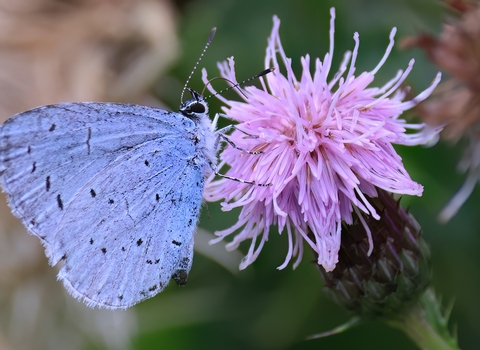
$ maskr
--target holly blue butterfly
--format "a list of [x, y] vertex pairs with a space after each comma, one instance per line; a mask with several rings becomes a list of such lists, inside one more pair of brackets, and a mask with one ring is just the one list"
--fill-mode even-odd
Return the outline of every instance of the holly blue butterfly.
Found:
[[161, 291], [173, 276], [177, 284], [184, 284], [193, 259], [193, 236], [201, 204], [204, 180], [215, 160], [214, 127], [208, 117], [208, 106], [201, 96], [193, 92], [193, 98], [182, 105], [179, 113], [135, 105], [106, 103], [65, 103], [37, 108], [17, 115], [7, 120], [0, 130], [0, 161], [1, 185], [8, 196], [13, 213], [20, 218], [27, 228], [42, 241], [51, 265], [65, 261], [58, 277], [73, 296], [84, 301], [87, 305], [111, 308], [126, 308]]
[[[222, 130], [215, 131], [216, 121], [211, 122], [208, 115], [208, 105], [202, 95], [188, 88], [193, 97], [181, 105], [178, 113], [139, 105], [88, 102], [82, 103], [63, 103], [41, 107], [15, 115], [0, 127], [0, 184], [7, 195], [11, 209], [33, 235], [38, 236], [45, 248], [45, 252], [52, 266], [64, 261], [58, 276], [69, 293], [89, 306], [113, 309], [124, 309], [161, 292], [172, 278], [180, 285], [185, 284], [192, 264], [194, 237], [206, 177], [215, 170], [217, 145]], [[214, 28], [200, 59], [213, 38]]]

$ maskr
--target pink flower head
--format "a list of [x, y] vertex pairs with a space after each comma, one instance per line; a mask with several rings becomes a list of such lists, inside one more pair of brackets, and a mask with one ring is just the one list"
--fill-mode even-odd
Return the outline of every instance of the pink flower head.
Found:
[[[408, 90], [399, 88], [412, 69], [413, 61], [382, 87], [368, 87], [393, 48], [395, 27], [390, 34], [390, 43], [380, 63], [371, 71], [355, 76], [355, 62], [359, 46], [359, 34], [354, 34], [355, 48], [346, 53], [338, 72], [328, 79], [332, 61], [335, 11], [331, 8], [330, 37], [330, 48], [323, 61], [316, 59], [313, 77], [310, 70], [310, 59], [308, 55], [300, 59], [304, 70], [298, 80], [291, 69], [291, 59], [286, 56], [279, 38], [280, 21], [275, 15], [273, 28], [266, 51], [265, 67], [275, 67], [274, 71], [264, 77], [261, 90], [251, 85], [242, 90], [243, 103], [218, 96], [228, 107], [224, 107], [227, 117], [237, 122], [237, 129], [228, 137], [237, 147], [228, 146], [222, 151], [220, 167], [228, 165], [227, 175], [259, 184], [271, 184], [271, 186], [257, 186], [227, 179], [211, 180], [206, 188], [205, 197], [208, 201], [224, 200], [222, 206], [225, 211], [238, 207], [242, 207], [238, 222], [230, 228], [216, 233], [217, 237], [212, 244], [237, 231], [234, 240], [227, 245], [227, 249], [236, 249], [243, 240], [251, 239], [251, 246], [240, 266], [242, 270], [256, 259], [268, 238], [270, 225], [277, 225], [279, 233], [286, 231], [288, 242], [288, 253], [285, 261], [278, 269], [284, 268], [293, 257], [297, 257], [294, 267], [300, 262], [303, 252], [303, 241], [307, 242], [318, 255], [318, 262], [328, 271], [333, 270], [338, 260], [342, 221], [352, 224], [352, 210], [378, 219], [379, 215], [365, 196], [376, 197], [376, 187], [398, 194], [422, 195], [423, 187], [410, 178], [392, 144], [415, 145], [427, 143], [441, 130], [430, 130], [423, 124], [410, 124], [399, 118], [403, 111], [411, 108], [427, 97], [440, 81], [439, 73], [431, 86], [412, 100], [402, 102]], [[227, 62], [219, 63], [220, 75], [236, 84], [234, 61], [231, 57]], [[257, 155], [249, 154], [237, 148], [263, 152]], [[205, 69], [202, 80], [208, 81]], [[282, 74], [281, 64], [286, 72], [286, 76]]]

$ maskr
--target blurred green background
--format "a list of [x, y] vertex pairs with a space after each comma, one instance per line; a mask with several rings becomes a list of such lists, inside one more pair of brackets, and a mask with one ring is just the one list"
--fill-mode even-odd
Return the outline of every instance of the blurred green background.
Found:
[[[278, 235], [272, 227], [271, 238], [257, 261], [245, 271], [232, 274], [202, 255], [197, 254], [186, 288], [171, 286], [159, 296], [137, 306], [140, 316], [140, 332], [135, 342], [135, 349], [226, 349], [416, 349], [405, 335], [378, 322], [367, 323], [342, 334], [318, 340], [304, 341], [306, 336], [328, 330], [348, 320], [347, 313], [322, 295], [322, 284], [312, 261], [313, 254], [307, 252], [301, 265], [294, 271], [289, 267], [281, 271], [276, 270], [285, 257], [287, 246], [286, 238]], [[278, 0], [198, 0], [185, 2], [178, 27], [182, 45], [181, 56], [170, 74], [182, 82], [197, 59], [211, 27], [217, 26], [216, 37], [200, 66], [207, 68], [210, 77], [217, 76], [216, 62], [234, 55], [238, 79], [247, 78], [263, 69], [266, 40], [271, 30], [273, 13], [281, 19], [280, 36], [287, 55], [292, 58], [295, 71], [299, 74], [300, 56], [307, 54], [322, 58], [328, 49], [329, 7], [336, 7], [336, 19], [334, 67], [338, 65], [345, 51], [353, 49], [353, 32], [358, 31], [360, 35], [360, 49], [357, 61], [357, 73], [374, 68], [381, 58], [388, 43], [388, 36], [392, 27], [398, 27], [396, 40], [425, 31], [437, 35], [441, 30], [442, 24], [450, 15], [440, 1], [397, 0], [352, 1]], [[437, 293], [442, 296], [446, 306], [453, 298], [455, 302], [451, 325], [458, 328], [459, 344], [462, 349], [480, 349], [480, 253], [480, 206], [480, 192], [478, 188], [458, 214], [446, 225], [439, 224], [437, 214], [463, 182], [464, 177], [455, 170], [464, 145], [441, 142], [432, 148], [414, 147], [397, 147], [412, 178], [425, 186], [424, 197], [416, 198], [405, 197], [402, 202], [414, 215], [423, 227], [424, 234], [431, 247], [433, 266], [433, 284]], [[397, 45], [376, 78], [374, 86], [381, 86], [400, 69], [404, 69], [412, 56], [417, 60], [407, 82], [417, 94], [430, 84], [438, 69], [429, 62], [421, 50], [401, 51]], [[217, 204], [209, 203], [201, 218], [200, 226], [211, 231], [227, 228], [234, 223], [238, 212], [222, 213]], [[163, 85], [161, 79], [157, 85], [157, 94], [173, 108], [177, 106], [181, 83], [176, 89]], [[203, 86], [198, 72], [192, 80], [190, 86], [201, 91]], [[211, 100], [211, 113], [220, 111], [220, 105]]]

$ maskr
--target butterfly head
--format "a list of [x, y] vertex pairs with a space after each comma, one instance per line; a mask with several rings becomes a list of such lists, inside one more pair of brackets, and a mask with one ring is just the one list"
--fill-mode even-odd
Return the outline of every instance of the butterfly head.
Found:
[[188, 88], [187, 90], [192, 94], [192, 98], [183, 103], [180, 107], [179, 111], [185, 116], [191, 119], [199, 119], [204, 116], [208, 115], [208, 105], [203, 96], [192, 89]]

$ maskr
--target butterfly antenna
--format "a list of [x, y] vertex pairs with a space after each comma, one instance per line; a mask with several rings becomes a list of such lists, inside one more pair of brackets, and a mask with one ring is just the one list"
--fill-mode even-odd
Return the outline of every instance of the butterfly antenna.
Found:
[[[239, 86], [243, 85], [248, 82], [261, 77], [274, 71], [276, 69], [272, 67], [265, 70], [241, 82], [235, 83], [234, 83], [230, 80], [226, 78], [220, 77], [215, 77], [208, 81], [202, 92], [202, 95], [208, 85], [209, 84], [214, 80], [219, 79], [223, 79], [231, 83], [232, 85], [213, 94], [206, 97], [204, 98], [206, 99], [223, 93], [232, 89], [238, 88]], [[239, 89], [238, 91], [247, 98], [247, 97], [243, 91]]]
[[212, 41], [216, 32], [216, 27], [214, 27], [211, 31], [209, 37], [201, 54], [187, 79], [182, 91], [181, 96], [181, 103], [183, 103], [183, 97], [189, 83], [194, 73], [203, 57], [205, 53]]

